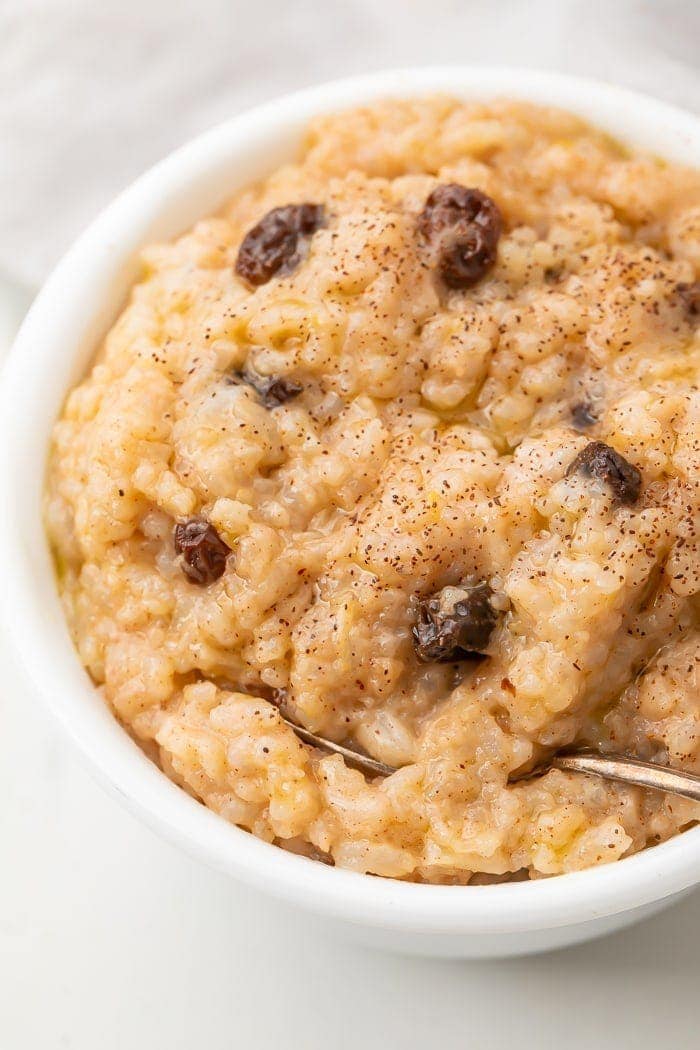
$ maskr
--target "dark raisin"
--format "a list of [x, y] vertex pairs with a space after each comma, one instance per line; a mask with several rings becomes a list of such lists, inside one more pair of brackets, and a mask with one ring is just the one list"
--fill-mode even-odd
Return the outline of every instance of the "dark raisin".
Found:
[[700, 316], [700, 281], [696, 281], [691, 283], [681, 283], [676, 286], [676, 290], [686, 311], [690, 316], [695, 317]]
[[324, 224], [324, 206], [318, 204], [304, 203], [275, 208], [266, 214], [245, 236], [239, 250], [235, 267], [236, 273], [250, 284], [256, 286], [264, 284], [276, 274], [287, 274], [294, 270], [305, 254], [307, 239]]
[[465, 235], [443, 249], [438, 267], [441, 278], [448, 287], [455, 289], [467, 289], [478, 283], [495, 262], [496, 254], [486, 234], [477, 227], [473, 227], [469, 234]]
[[573, 427], [578, 430], [584, 430], [594, 425], [599, 420], [590, 402], [581, 401], [575, 404], [571, 410], [571, 415]]
[[228, 376], [229, 381], [234, 383], [242, 382], [250, 386], [256, 391], [265, 407], [272, 408], [283, 404], [299, 395], [303, 388], [301, 384], [287, 377], [269, 376], [263, 376], [251, 369], [234, 372]]
[[299, 395], [302, 390], [302, 386], [298, 383], [292, 380], [281, 377], [271, 377], [266, 383], [263, 389], [259, 390], [260, 395], [263, 402], [266, 407], [275, 407], [283, 404]]
[[437, 271], [447, 287], [458, 289], [470, 288], [483, 278], [496, 262], [498, 241], [502, 230], [501, 213], [493, 200], [478, 189], [467, 188], [457, 184], [438, 185], [428, 197], [418, 220], [419, 232], [435, 253]]
[[417, 621], [413, 629], [414, 648], [419, 659], [425, 662], [446, 662], [460, 660], [484, 653], [499, 615], [491, 603], [492, 591], [487, 583], [483, 582], [468, 588], [446, 588], [419, 604]]
[[176, 524], [174, 531], [174, 547], [177, 554], [182, 556], [181, 561], [182, 572], [193, 582], [202, 585], [216, 581], [224, 572], [230, 549], [212, 525], [203, 519], [195, 518], [183, 523]]
[[611, 447], [600, 441], [592, 441], [576, 457], [566, 470], [566, 477], [578, 473], [604, 481], [610, 487], [616, 500], [620, 503], [631, 505], [637, 501], [641, 490], [642, 477], [638, 469]]

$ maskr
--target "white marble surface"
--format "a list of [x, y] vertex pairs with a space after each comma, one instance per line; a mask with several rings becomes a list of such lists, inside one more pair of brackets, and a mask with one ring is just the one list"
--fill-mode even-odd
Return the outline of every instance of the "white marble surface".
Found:
[[[570, 1050], [697, 1046], [696, 986], [700, 961], [700, 893], [631, 931], [556, 955], [506, 962], [448, 964], [375, 954], [333, 939], [324, 929], [203, 868], [159, 840], [95, 786], [14, 673], [11, 653], [2, 653], [7, 682], [0, 693], [0, 1050], [313, 1050], [458, 1048], [539, 1050], [560, 1043]], [[251, 102], [324, 77], [388, 66], [439, 61], [513, 62], [612, 78], [700, 110], [698, 0], [479, 2], [436, 0], [261, 1], [255, 4], [213, 0], [0, 0], [0, 268], [25, 285], [38, 283], [57, 254], [102, 203], [147, 164], [186, 137]], [[0, 279], [0, 347], [6, 346], [27, 298]]]

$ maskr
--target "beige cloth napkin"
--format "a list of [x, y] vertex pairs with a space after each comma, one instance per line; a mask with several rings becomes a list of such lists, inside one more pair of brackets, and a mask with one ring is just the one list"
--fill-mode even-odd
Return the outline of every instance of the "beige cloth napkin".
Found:
[[700, 111], [700, 3], [696, 0], [666, 0], [658, 3], [633, 0], [333, 0], [27, 0], [0, 0], [0, 270], [16, 282], [36, 286], [75, 235], [112, 196], [145, 168], [187, 138], [255, 102], [319, 80], [386, 67], [447, 62], [537, 66], [615, 80]]

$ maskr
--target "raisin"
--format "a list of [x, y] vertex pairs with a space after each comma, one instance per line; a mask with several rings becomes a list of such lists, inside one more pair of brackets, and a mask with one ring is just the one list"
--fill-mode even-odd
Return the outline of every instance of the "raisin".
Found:
[[217, 580], [224, 572], [230, 549], [212, 525], [203, 519], [193, 518], [186, 522], [176, 524], [174, 531], [174, 547], [177, 554], [182, 556], [181, 567], [188, 579], [197, 584], [204, 585]]
[[237, 371], [229, 376], [229, 382], [242, 382], [250, 386], [255, 390], [264, 406], [268, 408], [273, 408], [283, 404], [299, 395], [303, 388], [301, 384], [287, 377], [273, 376], [263, 376], [249, 368], [243, 371]]
[[275, 407], [283, 404], [299, 395], [302, 390], [302, 386], [298, 383], [292, 380], [281, 377], [271, 377], [265, 386], [264, 390], [260, 391], [261, 397], [266, 407]]
[[687, 313], [693, 317], [700, 316], [700, 281], [696, 281], [691, 283], [681, 283], [676, 286], [676, 290]]
[[493, 200], [478, 189], [468, 188], [453, 183], [439, 185], [428, 197], [418, 220], [418, 231], [436, 253], [437, 271], [445, 284], [452, 289], [467, 289], [479, 282], [496, 262], [498, 242], [502, 228], [501, 213]]
[[324, 224], [324, 206], [318, 204], [304, 203], [274, 208], [263, 217], [245, 236], [239, 250], [235, 267], [236, 273], [250, 284], [256, 286], [264, 284], [276, 274], [288, 274], [294, 270], [305, 254], [307, 239]]
[[446, 588], [419, 604], [417, 621], [413, 629], [414, 648], [419, 659], [424, 662], [446, 662], [460, 660], [484, 653], [499, 615], [491, 603], [492, 591], [486, 581], [470, 587]]
[[571, 410], [571, 415], [573, 427], [578, 430], [584, 430], [594, 425], [599, 419], [596, 415], [590, 402], [581, 401], [575, 404]]
[[565, 472], [567, 477], [577, 473], [604, 481], [610, 488], [619, 504], [633, 505], [637, 500], [641, 491], [642, 477], [638, 469], [615, 450], [601, 441], [593, 441], [588, 444], [576, 457]]

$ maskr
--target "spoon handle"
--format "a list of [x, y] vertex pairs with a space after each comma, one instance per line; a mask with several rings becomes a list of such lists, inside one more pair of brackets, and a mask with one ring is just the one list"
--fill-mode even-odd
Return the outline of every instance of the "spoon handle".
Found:
[[349, 765], [369, 775], [378, 776], [388, 776], [396, 772], [395, 768], [363, 754], [347, 748], [330, 740], [323, 738], [292, 721], [280, 713], [282, 719], [295, 733], [300, 739], [314, 747], [342, 756]]
[[[565, 771], [589, 774], [606, 779], [671, 793], [700, 802], [700, 776], [637, 760], [614, 756], [607, 757], [592, 753], [575, 753], [554, 755], [545, 765], [513, 780], [528, 779], [554, 768]], [[397, 769], [371, 757], [321, 737], [286, 717], [280, 711], [280, 716], [302, 741], [322, 750], [341, 755], [349, 765], [370, 776], [390, 776]]]
[[548, 766], [562, 770], [585, 773], [611, 780], [638, 785], [647, 788], [667, 792], [700, 802], [700, 776], [651, 763], [620, 757], [607, 757], [591, 754], [564, 754], [552, 757]]

